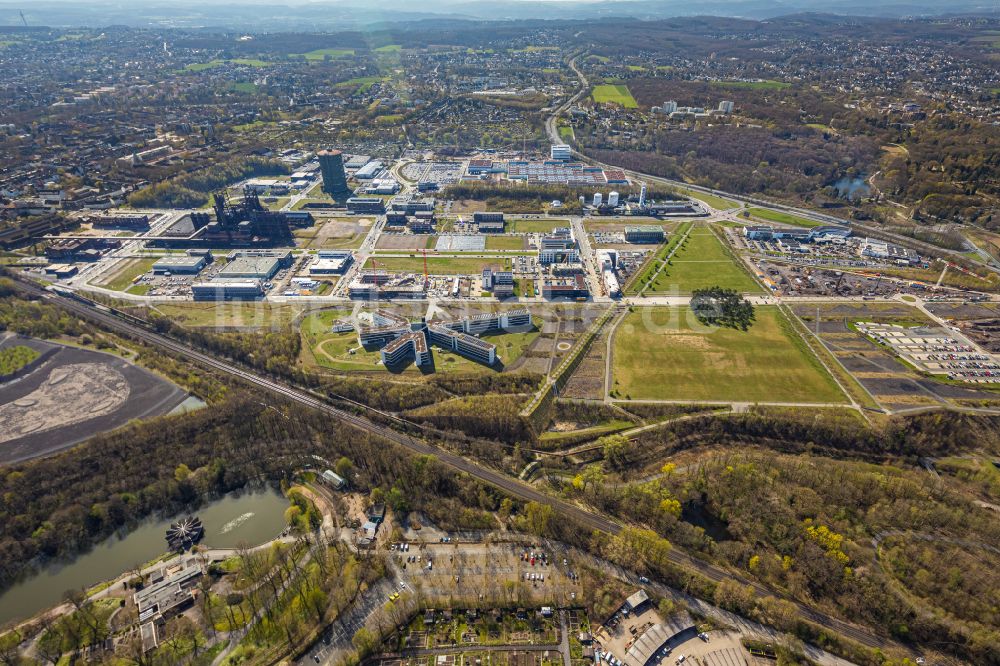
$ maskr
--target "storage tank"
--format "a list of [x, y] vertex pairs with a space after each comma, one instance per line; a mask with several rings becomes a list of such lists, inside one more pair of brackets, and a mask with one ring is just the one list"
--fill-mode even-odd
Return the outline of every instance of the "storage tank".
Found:
[[603, 198], [601, 192], [596, 192], [593, 196], [593, 207], [600, 207], [602, 203]]
[[608, 206], [614, 207], [618, 205], [619, 201], [619, 194], [616, 190], [609, 193], [608, 202]]

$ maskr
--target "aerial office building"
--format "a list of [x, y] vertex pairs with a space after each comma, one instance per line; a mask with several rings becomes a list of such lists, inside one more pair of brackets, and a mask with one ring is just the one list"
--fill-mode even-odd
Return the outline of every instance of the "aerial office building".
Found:
[[377, 197], [349, 197], [346, 202], [347, 207], [350, 212], [360, 214], [383, 214], [385, 211], [385, 205], [383, 200]]
[[551, 147], [550, 158], [553, 160], [569, 161], [572, 157], [571, 149], [569, 145], [565, 144], [556, 144]]
[[635, 226], [625, 226], [625, 238], [627, 242], [639, 244], [657, 244], [662, 243], [665, 239], [665, 234], [662, 227], [655, 225], [635, 225]]
[[345, 200], [353, 194], [347, 184], [346, 173], [344, 167], [343, 154], [338, 150], [322, 150], [317, 155], [320, 165], [323, 183], [322, 190], [336, 200]]
[[477, 230], [481, 233], [504, 233], [505, 227], [505, 222], [504, 213], [500, 212], [487, 212], [475, 212], [473, 215], [473, 221], [477, 226]]
[[321, 250], [309, 268], [310, 275], [341, 275], [345, 273], [350, 265], [353, 261], [353, 253], [350, 251], [339, 251]]
[[381, 349], [380, 354], [383, 365], [388, 366], [393, 366], [412, 356], [417, 366], [431, 365], [433, 361], [427, 342], [426, 335], [421, 331], [411, 331], [400, 336], [391, 341]]
[[458, 319], [439, 321], [410, 323], [406, 318], [384, 310], [378, 310], [373, 313], [371, 326], [359, 327], [359, 342], [366, 347], [381, 346], [381, 359], [385, 365], [392, 366], [413, 357], [417, 366], [429, 365], [433, 362], [428, 347], [433, 344], [481, 363], [492, 365], [497, 361], [496, 346], [475, 336], [486, 333], [530, 329], [532, 322], [531, 313], [524, 309], [518, 309], [503, 313], [486, 313]]

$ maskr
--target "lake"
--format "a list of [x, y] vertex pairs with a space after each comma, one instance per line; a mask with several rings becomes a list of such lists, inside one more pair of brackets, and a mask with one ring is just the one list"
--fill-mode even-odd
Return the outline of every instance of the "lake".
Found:
[[[115, 578], [133, 567], [150, 561], [167, 551], [165, 532], [169, 524], [184, 514], [168, 518], [148, 520], [123, 536], [114, 536], [96, 545], [70, 562], [53, 563], [0, 594], [0, 627], [14, 620], [22, 620], [61, 602], [67, 590], [90, 587], [102, 581]], [[284, 513], [290, 504], [281, 494], [271, 488], [255, 488], [231, 493], [210, 502], [191, 512], [201, 518], [205, 531], [201, 545], [218, 548], [232, 548], [244, 543], [252, 545], [263, 543], [279, 536], [284, 526]]]

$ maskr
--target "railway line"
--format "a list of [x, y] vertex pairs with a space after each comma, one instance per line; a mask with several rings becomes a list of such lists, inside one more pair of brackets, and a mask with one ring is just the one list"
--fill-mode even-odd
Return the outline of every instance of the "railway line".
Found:
[[[550, 506], [555, 512], [572, 519], [585, 528], [615, 535], [622, 531], [622, 525], [604, 516], [547, 494], [525, 483], [422, 440], [377, 423], [365, 417], [337, 407], [307, 391], [284, 384], [197, 350], [152, 330], [148, 322], [73, 294], [47, 290], [20, 278], [18, 284], [21, 290], [36, 297], [46, 299], [81, 317], [178, 355], [200, 365], [238, 379], [248, 384], [301, 405], [317, 410], [362, 431], [375, 434], [417, 454], [434, 456], [442, 462], [523, 501], [531, 501]], [[667, 557], [676, 566], [693, 571], [717, 583], [729, 579], [752, 587], [758, 596], [783, 596], [762, 585], [744, 578], [740, 575], [696, 558], [672, 548]], [[796, 602], [792, 601], [803, 618], [871, 648], [885, 648], [893, 643], [856, 626]], [[353, 403], [385, 417], [397, 417], [358, 403]]]

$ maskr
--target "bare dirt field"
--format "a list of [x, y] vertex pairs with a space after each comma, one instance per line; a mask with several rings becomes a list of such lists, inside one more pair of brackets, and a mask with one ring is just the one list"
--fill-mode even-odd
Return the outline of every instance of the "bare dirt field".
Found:
[[433, 247], [433, 243], [436, 236], [396, 233], [383, 233], [379, 238], [376, 247], [377, 249], [396, 250], [408, 250], [427, 249], [430, 240], [430, 246]]
[[95, 434], [121, 426], [133, 419], [165, 414], [185, 400], [188, 394], [182, 389], [122, 359], [108, 354], [35, 340], [6, 340], [4, 344], [26, 344], [42, 353], [55, 348], [55, 353], [26, 376], [0, 385], [0, 463], [7, 464], [51, 454], [72, 446]]
[[360, 247], [374, 220], [366, 218], [360, 218], [356, 220], [321, 219], [312, 227], [298, 231], [296, 235], [302, 247], [317, 249], [344, 249]]

